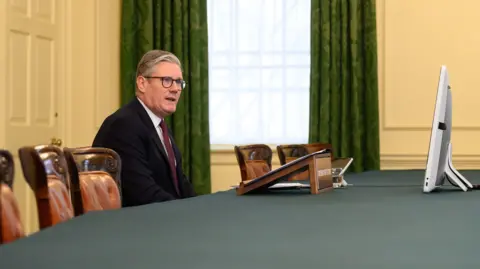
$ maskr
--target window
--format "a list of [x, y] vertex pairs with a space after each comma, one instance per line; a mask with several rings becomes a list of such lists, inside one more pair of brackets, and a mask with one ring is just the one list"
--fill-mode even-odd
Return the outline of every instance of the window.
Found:
[[211, 144], [239, 144], [262, 143], [269, 144], [292, 143], [306, 143], [308, 139], [309, 107], [310, 45], [310, 0], [208, 0], [209, 48], [209, 111]]

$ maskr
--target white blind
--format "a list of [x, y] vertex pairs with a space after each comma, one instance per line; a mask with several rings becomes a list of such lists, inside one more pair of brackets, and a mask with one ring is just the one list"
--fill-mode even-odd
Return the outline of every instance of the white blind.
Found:
[[310, 47], [310, 0], [208, 0], [209, 62], [209, 112], [211, 144], [237, 144], [260, 143], [272, 144], [287, 143], [306, 143], [308, 139], [309, 105]]

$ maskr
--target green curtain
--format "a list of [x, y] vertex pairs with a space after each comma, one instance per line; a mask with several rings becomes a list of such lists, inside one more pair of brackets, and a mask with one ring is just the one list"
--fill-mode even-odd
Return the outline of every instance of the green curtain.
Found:
[[311, 58], [309, 142], [328, 142], [332, 144], [335, 156], [348, 157], [355, 157], [351, 170], [357, 172], [368, 170], [378, 170], [380, 166], [378, 96], [377, 67], [376, 12], [375, 0], [333, 0], [325, 1], [311, 0]]
[[159, 49], [169, 51], [175, 54], [182, 63], [184, 78], [187, 82], [187, 86], [183, 92], [175, 113], [165, 120], [173, 131], [176, 142], [182, 153], [184, 171], [192, 182], [198, 194], [211, 193], [210, 151], [208, 97], [208, 40], [207, 17], [207, 5], [206, 0], [122, 0], [121, 58], [121, 105], [129, 102], [135, 95], [135, 75], [137, 63], [145, 52], [152, 49]]

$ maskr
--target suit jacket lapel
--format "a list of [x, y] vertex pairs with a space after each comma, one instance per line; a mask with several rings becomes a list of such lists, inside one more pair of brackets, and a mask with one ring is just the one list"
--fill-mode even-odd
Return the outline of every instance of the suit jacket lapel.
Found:
[[[169, 160], [165, 151], [165, 149], [155, 128], [150, 118], [140, 102], [135, 97], [134, 99], [135, 107], [142, 121], [147, 127], [150, 132], [150, 137], [154, 142], [156, 146], [156, 147], [160, 154], [164, 159], [164, 161], [168, 164]], [[168, 165], [166, 166], [169, 167]]]

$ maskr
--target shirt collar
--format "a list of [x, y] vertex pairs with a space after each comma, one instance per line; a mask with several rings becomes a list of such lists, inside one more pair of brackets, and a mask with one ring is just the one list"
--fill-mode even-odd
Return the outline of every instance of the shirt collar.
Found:
[[153, 124], [155, 128], [159, 127], [160, 122], [161, 124], [162, 119], [153, 113], [137, 96], [138, 101], [142, 104], [142, 105], [151, 119]]

